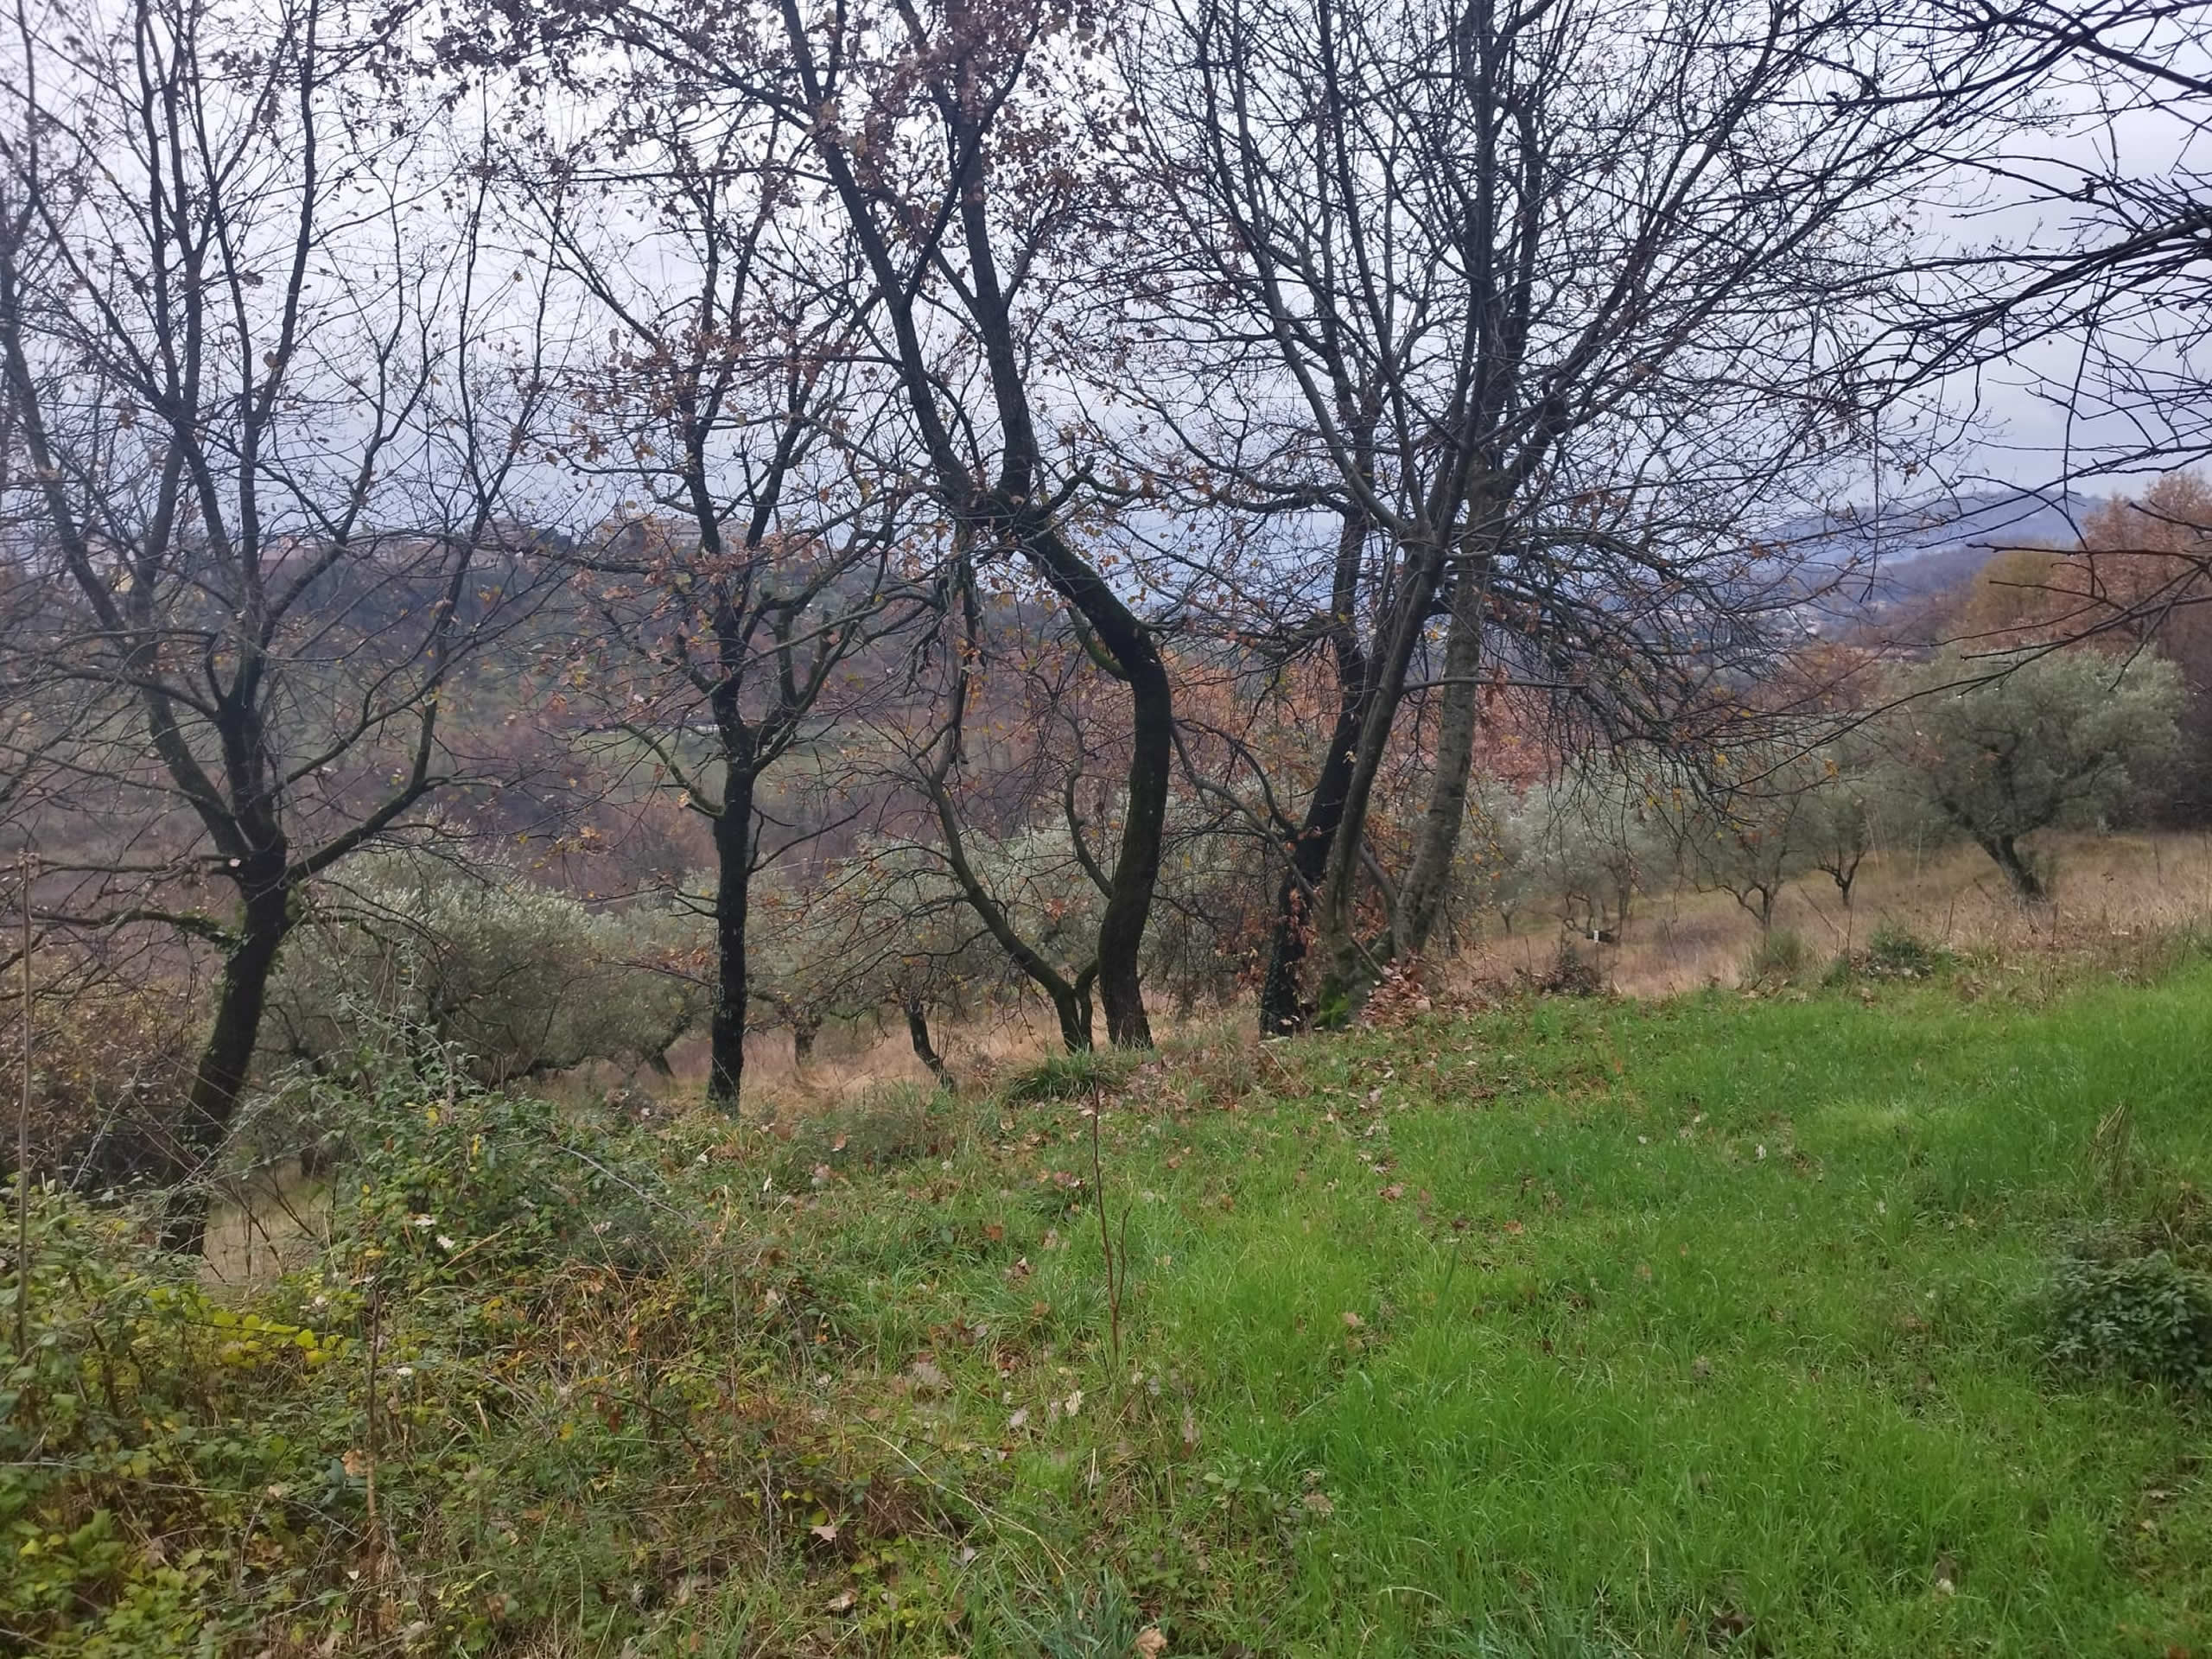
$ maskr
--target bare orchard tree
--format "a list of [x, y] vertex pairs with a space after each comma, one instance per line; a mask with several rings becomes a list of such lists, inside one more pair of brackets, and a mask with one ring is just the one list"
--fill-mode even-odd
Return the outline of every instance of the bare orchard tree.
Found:
[[[306, 884], [357, 850], [404, 830], [430, 794], [470, 769], [449, 741], [455, 709], [472, 696], [471, 660], [524, 606], [527, 582], [509, 505], [543, 397], [541, 287], [488, 272], [483, 194], [454, 184], [467, 145], [447, 122], [391, 90], [405, 13], [381, 14], [370, 33], [319, 0], [137, 0], [119, 10], [60, 3], [19, 11], [0, 140], [0, 366], [21, 466], [10, 478], [12, 569], [38, 584], [39, 614], [1, 641], [8, 692], [66, 747], [73, 786], [42, 806], [36, 829], [69, 894], [41, 894], [54, 922], [83, 930], [161, 928], [218, 954], [215, 1005], [188, 1093], [154, 1157], [165, 1178], [181, 1181], [219, 1148], [250, 1072], [271, 975]], [[187, 1187], [174, 1208], [169, 1243], [196, 1246], [205, 1202]]]
[[1114, 884], [1090, 844], [1103, 827], [1085, 819], [1084, 795], [1086, 766], [1103, 758], [1086, 753], [1080, 706], [1103, 675], [1054, 612], [1025, 617], [1018, 593], [1001, 593], [995, 607], [980, 590], [975, 564], [962, 548], [949, 567], [942, 587], [937, 658], [944, 665], [938, 706], [885, 731], [885, 747], [901, 757], [901, 783], [921, 804], [912, 838], [902, 850], [939, 867], [946, 881], [1014, 969], [1046, 998], [1068, 1051], [1087, 1051], [1095, 1045], [1094, 992], [1103, 971], [1097, 917], [1114, 903]]
[[575, 7], [575, 22], [657, 67], [639, 96], [704, 94], [773, 113], [807, 145], [809, 171], [863, 264], [874, 348], [893, 374], [927, 488], [977, 559], [1016, 558], [1052, 592], [1126, 691], [1129, 737], [1118, 845], [1103, 869], [1111, 889], [1098, 918], [1096, 988], [1112, 1042], [1141, 1047], [1152, 1040], [1141, 984], [1140, 952], [1158, 876], [1173, 760], [1173, 697], [1166, 658], [1131, 587], [1088, 552], [1082, 520], [1120, 499], [1101, 471], [1107, 448], [1084, 418], [1064, 366], [1095, 276], [1093, 244], [1116, 232], [1126, 141], [1122, 102], [1100, 72], [1091, 13], [1057, 0], [912, 5], [874, 0], [821, 11], [736, 0], [703, 9], [612, 0]]
[[[1213, 499], [1317, 519], [1335, 555], [1313, 581], [1277, 587], [1255, 629], [1281, 631], [1308, 614], [1337, 657], [1344, 695], [1296, 846], [1287, 897], [1310, 878], [1326, 1001], [1352, 1000], [1385, 960], [1427, 944], [1466, 804], [1469, 745], [1491, 667], [1550, 691], [1578, 720], [1614, 734], [1672, 741], [1683, 707], [1711, 707], [1709, 677], [1791, 594], [1773, 558], [1748, 555], [1743, 525], [1815, 487], [1808, 476], [1879, 392], [1859, 375], [1858, 313], [1898, 257], [1885, 230], [1948, 154], [1974, 143], [1973, 64], [1912, 51], [1913, 29], [1871, 0], [1644, 6], [1605, 0], [1190, 0], [1163, 13], [1124, 53], [1173, 217], [1142, 276], [1163, 353], [1152, 404], [1197, 457]], [[1429, 803], [1382, 938], [1363, 939], [1355, 916], [1369, 812], [1409, 692], [1436, 694]], [[1277, 989], [1262, 1017], [1278, 1030], [1304, 1017]], [[1892, 82], [1944, 96], [1893, 103]]]
[[577, 683], [607, 731], [712, 825], [716, 983], [710, 1022], [709, 1101], [737, 1110], [748, 1005], [747, 930], [753, 875], [814, 826], [771, 822], [765, 779], [779, 762], [833, 740], [839, 720], [882, 690], [894, 635], [925, 608], [921, 569], [929, 542], [906, 521], [907, 489], [893, 471], [897, 432], [882, 444], [890, 388], [873, 385], [863, 353], [872, 298], [845, 237], [823, 233], [803, 210], [794, 165], [804, 140], [761, 111], [735, 118], [649, 102], [614, 112], [590, 144], [556, 156], [542, 147], [519, 170], [559, 270], [580, 291], [589, 331], [611, 341], [601, 360], [564, 381], [575, 410], [568, 459], [605, 499], [600, 529], [575, 548]]

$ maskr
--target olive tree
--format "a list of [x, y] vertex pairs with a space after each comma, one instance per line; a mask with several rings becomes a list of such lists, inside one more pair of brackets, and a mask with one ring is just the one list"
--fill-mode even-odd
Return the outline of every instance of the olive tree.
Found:
[[340, 1065], [398, 1026], [460, 1057], [469, 1071], [490, 1084], [565, 1070], [597, 1059], [645, 1065], [665, 1076], [668, 1050], [706, 1016], [710, 994], [700, 969], [711, 938], [702, 920], [670, 906], [596, 909], [505, 864], [397, 853], [357, 860], [340, 880], [319, 887], [283, 961], [270, 1001], [273, 1039], [295, 1058], [319, 1070]]
[[1966, 661], [1949, 651], [1899, 674], [1891, 690], [1899, 700], [1885, 727], [1885, 747], [1900, 797], [1982, 848], [2023, 899], [2044, 898], [2046, 885], [2021, 845], [2025, 837], [2050, 828], [2093, 822], [2122, 804], [2134, 785], [2175, 747], [2183, 687], [2171, 663], [2147, 654], [2120, 659], [2086, 651]]

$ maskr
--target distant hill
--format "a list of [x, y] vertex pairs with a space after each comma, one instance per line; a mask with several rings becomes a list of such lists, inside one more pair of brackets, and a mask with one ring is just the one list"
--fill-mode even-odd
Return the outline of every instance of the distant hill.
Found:
[[1879, 512], [1853, 507], [1777, 525], [1770, 540], [1811, 563], [1810, 581], [1824, 569], [1832, 574], [1833, 589], [1809, 606], [1824, 624], [1861, 620], [1891, 606], [1946, 590], [1966, 581], [1998, 550], [2024, 546], [2072, 547], [2078, 540], [2082, 522], [2105, 503], [2102, 497], [2063, 493], [1997, 490], [1966, 494], [1951, 493], [1885, 506]]

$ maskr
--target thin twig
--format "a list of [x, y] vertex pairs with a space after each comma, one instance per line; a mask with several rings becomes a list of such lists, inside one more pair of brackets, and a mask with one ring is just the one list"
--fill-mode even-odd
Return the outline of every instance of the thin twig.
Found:
[[377, 1367], [381, 1339], [381, 1288], [372, 1289], [369, 1304], [369, 1329], [366, 1352], [366, 1397], [365, 1404], [365, 1496], [366, 1529], [372, 1560], [380, 1553], [377, 1484], [377, 1463], [378, 1399]]
[[[1110, 1228], [1103, 1171], [1100, 1136], [1100, 1120], [1103, 1116], [1103, 1094], [1094, 1081], [1090, 1112], [1090, 1145], [1095, 1200], [1101, 1230], [1103, 1259], [1109, 1319], [1110, 1374], [1118, 1384], [1122, 1357], [1121, 1319], [1122, 1286], [1126, 1272], [1126, 1251], [1117, 1250]], [[1124, 1211], [1122, 1234], [1126, 1239], [1127, 1215]]]
[[29, 1216], [30, 1173], [29, 1129], [33, 1094], [33, 1071], [32, 858], [28, 848], [20, 854], [22, 948], [22, 1026], [21, 1089], [17, 1144], [16, 1351], [19, 1360], [27, 1360], [29, 1355], [28, 1336], [31, 1293]]

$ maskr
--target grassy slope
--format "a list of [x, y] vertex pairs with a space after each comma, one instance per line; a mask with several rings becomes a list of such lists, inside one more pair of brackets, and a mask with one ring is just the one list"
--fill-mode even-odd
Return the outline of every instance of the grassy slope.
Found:
[[[1711, 995], [1662, 1004], [1555, 1001], [1261, 1049], [1236, 1036], [1151, 1061], [1108, 1089], [1101, 1149], [1110, 1202], [1128, 1211], [1122, 1355], [1109, 1351], [1084, 1098], [938, 1106], [927, 1153], [878, 1174], [843, 1167], [893, 1142], [919, 1152], [911, 1104], [766, 1142], [698, 1117], [550, 1152], [534, 1216], [563, 1215], [567, 1256], [508, 1249], [465, 1198], [544, 1135], [496, 1103], [404, 1106], [389, 1191], [348, 1173], [382, 1231], [345, 1219], [324, 1262], [243, 1299], [270, 1316], [321, 1328], [329, 1364], [240, 1350], [236, 1310], [211, 1332], [41, 1304], [101, 1379], [119, 1342], [146, 1374], [207, 1349], [166, 1392], [162, 1429], [124, 1400], [118, 1444], [40, 1497], [45, 1554], [5, 1564], [103, 1620], [169, 1637], [72, 1638], [73, 1653], [195, 1652], [199, 1630], [230, 1629], [208, 1651], [617, 1655], [1122, 1656], [1155, 1622], [1173, 1655], [2183, 1654], [2212, 1652], [2212, 1493], [2202, 1408], [2042, 1369], [2031, 1298], [2069, 1229], [2183, 1211], [2212, 1150], [2204, 1066], [2212, 963], [2199, 958], [2151, 985], [2043, 993], [1936, 982], [1790, 1001]], [[365, 1425], [365, 1268], [401, 1285], [378, 1331], [379, 1420]], [[2122, 1102], [2134, 1109], [2132, 1166], [2118, 1185], [2092, 1150], [2100, 1118]], [[366, 1526], [371, 1465], [383, 1518]]]
[[[2189, 1486], [2190, 1436], [2163, 1405], [2039, 1388], [2016, 1341], [2017, 1306], [2041, 1268], [2050, 1226], [2076, 1204], [2091, 1127], [2116, 1099], [2133, 1098], [2152, 1144], [2202, 1156], [2202, 982], [2143, 995], [2090, 997], [2048, 1019], [1930, 1006], [1906, 1016], [1831, 1002], [1797, 1007], [1550, 1010], [1496, 1032], [1515, 1057], [1471, 1060], [1452, 1043], [1358, 1044], [1322, 1069], [1351, 1083], [1389, 1064], [1410, 1082], [1310, 1147], [1305, 1176], [1271, 1167], [1188, 1255], [1169, 1328], [1208, 1334], [1233, 1443], [1270, 1468], [1319, 1467], [1337, 1507], [1332, 1535], [1301, 1549], [1287, 1625], [1332, 1630], [1322, 1648], [1496, 1622], [1563, 1651], [1602, 1635], [1655, 1649], [1670, 1631], [1746, 1617], [1790, 1651], [1930, 1651], [1948, 1637], [1984, 1637], [2025, 1651], [2108, 1651], [2121, 1624], [2189, 1630], [2190, 1564], [2212, 1555], [2204, 1494], [2157, 1515], [2145, 1491]], [[1408, 1198], [1386, 1206], [1358, 1154], [1387, 1142]], [[1341, 1309], [1362, 1312], [1376, 1338], [1356, 1357], [1338, 1352]], [[1505, 1081], [1492, 1101], [1467, 1098], [1468, 1072]]]
[[[1079, 1559], [1078, 1534], [1106, 1530], [1125, 1576], [1185, 1611], [1169, 1633], [1198, 1647], [1323, 1653], [1680, 1651], [1744, 1630], [1783, 1653], [2170, 1651], [2212, 1634], [2212, 1494], [2201, 1476], [2202, 1426], [2164, 1400], [2039, 1376], [2024, 1306], [2065, 1226], [2105, 1207], [2088, 1152], [2101, 1115], [2133, 1102], [2147, 1193], [2205, 1164], [2209, 1120], [2202, 1059], [2212, 976], [2201, 967], [2153, 989], [2094, 989], [2047, 1012], [1961, 1001], [1942, 988], [1792, 1004], [1702, 999], [1654, 1007], [1559, 1004], [1141, 1075], [1109, 1121], [1109, 1185], [1135, 1193], [1129, 1349], [1136, 1370], [1190, 1383], [1197, 1455], [1149, 1464], [1138, 1430], [1041, 1434], [993, 1499], [1004, 1539], [1025, 1525]], [[1031, 1294], [1056, 1304], [1061, 1329], [1097, 1324], [1096, 1237], [1040, 1250], [1046, 1218], [1014, 1204], [973, 1262], [914, 1264], [929, 1306], [1003, 1330]], [[1007, 1415], [974, 1391], [957, 1433], [988, 1434]], [[1077, 1147], [1046, 1143], [1028, 1162], [1081, 1170]], [[888, 1351], [928, 1336], [865, 1314]], [[1010, 1300], [1002, 1269], [1017, 1256], [1039, 1265]], [[990, 1211], [989, 1194], [945, 1191], [944, 1208]], [[1204, 1088], [1236, 1109], [1170, 1109]], [[820, 1211], [861, 1246], [834, 1199]], [[873, 1228], [905, 1224], [874, 1201]], [[1133, 1398], [1132, 1422], [1164, 1414]]]

